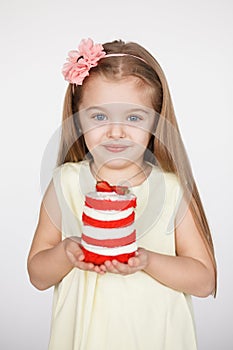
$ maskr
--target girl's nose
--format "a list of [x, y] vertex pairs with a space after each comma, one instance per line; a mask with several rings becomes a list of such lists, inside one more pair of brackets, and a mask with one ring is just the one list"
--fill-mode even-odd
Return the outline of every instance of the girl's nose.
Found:
[[108, 138], [112, 138], [116, 139], [125, 137], [125, 127], [123, 123], [112, 123], [108, 125], [108, 127], [107, 134]]

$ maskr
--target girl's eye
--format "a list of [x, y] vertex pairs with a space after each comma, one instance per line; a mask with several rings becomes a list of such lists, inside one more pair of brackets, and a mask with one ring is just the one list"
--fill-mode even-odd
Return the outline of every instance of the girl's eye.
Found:
[[132, 115], [128, 117], [128, 120], [131, 121], [135, 122], [136, 120], [136, 122], [142, 119], [138, 116], [136, 115]]
[[107, 117], [105, 115], [101, 114], [97, 114], [93, 116], [93, 120], [94, 119], [98, 121], [103, 121], [107, 120]]

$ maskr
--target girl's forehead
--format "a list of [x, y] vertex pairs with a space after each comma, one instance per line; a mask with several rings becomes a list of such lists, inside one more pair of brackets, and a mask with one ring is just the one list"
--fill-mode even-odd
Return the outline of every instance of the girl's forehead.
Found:
[[89, 108], [94, 106], [107, 105], [114, 105], [118, 104], [118, 108], [121, 105], [130, 105], [143, 106], [149, 108], [153, 108], [151, 95], [151, 91], [150, 87], [145, 84], [139, 84], [138, 78], [134, 77], [127, 77], [123, 79], [112, 81], [114, 80], [109, 80], [100, 76], [96, 76], [88, 81], [84, 88], [80, 109], [84, 109]]

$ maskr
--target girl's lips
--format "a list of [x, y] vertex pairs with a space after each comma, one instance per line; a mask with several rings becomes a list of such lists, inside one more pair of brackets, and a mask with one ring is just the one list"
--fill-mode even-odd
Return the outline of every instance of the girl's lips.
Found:
[[129, 147], [125, 145], [104, 145], [104, 148], [108, 151], [114, 153], [122, 152], [126, 150]]

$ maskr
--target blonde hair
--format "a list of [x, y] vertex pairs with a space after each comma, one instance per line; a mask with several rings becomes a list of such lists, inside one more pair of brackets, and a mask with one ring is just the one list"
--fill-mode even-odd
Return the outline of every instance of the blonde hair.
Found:
[[[75, 86], [70, 83], [65, 96], [63, 114], [63, 122], [60, 146], [57, 162], [57, 166], [67, 162], [77, 162], [83, 160], [88, 153], [83, 136], [79, 130], [77, 123], [77, 115], [84, 91], [89, 81], [98, 74], [110, 80], [122, 79], [133, 76], [137, 78], [148, 87], [151, 94], [153, 108], [159, 115], [154, 136], [153, 134], [147, 148], [153, 153], [156, 160], [164, 171], [176, 174], [182, 186], [184, 193], [184, 197], [188, 203], [196, 225], [205, 245], [214, 267], [215, 273], [215, 287], [214, 296], [216, 296], [217, 272], [214, 250], [210, 229], [207, 220], [196, 184], [192, 172], [191, 168], [180, 133], [176, 119], [172, 102], [167, 82], [162, 69], [154, 57], [145, 49], [141, 46], [132, 42], [126, 43], [120, 40], [118, 40], [103, 45], [105, 52], [108, 54], [120, 53], [129, 55], [107, 57], [100, 60], [97, 66], [91, 69], [89, 77], [85, 78], [82, 86]], [[141, 57], [145, 62], [137, 58], [132, 56]]]

